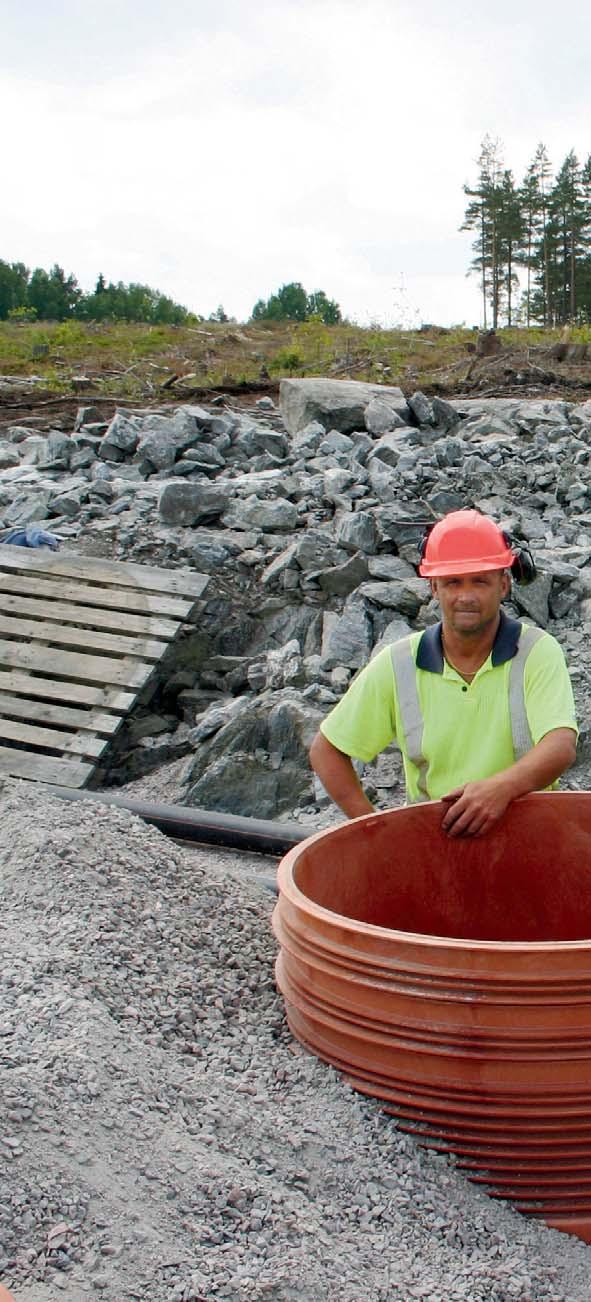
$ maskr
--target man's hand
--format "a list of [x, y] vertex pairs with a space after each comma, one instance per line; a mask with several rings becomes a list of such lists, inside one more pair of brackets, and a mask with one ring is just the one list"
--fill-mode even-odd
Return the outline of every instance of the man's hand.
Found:
[[442, 821], [443, 830], [451, 837], [479, 837], [490, 831], [503, 815], [512, 798], [506, 783], [499, 781], [501, 774], [491, 778], [466, 784], [453, 790], [442, 799], [447, 808]]
[[442, 821], [443, 830], [451, 837], [482, 836], [494, 827], [512, 801], [531, 792], [549, 787], [576, 759], [576, 733], [574, 729], [564, 727], [550, 731], [528, 752], [512, 766], [489, 778], [468, 783], [453, 790], [442, 799], [447, 808]]

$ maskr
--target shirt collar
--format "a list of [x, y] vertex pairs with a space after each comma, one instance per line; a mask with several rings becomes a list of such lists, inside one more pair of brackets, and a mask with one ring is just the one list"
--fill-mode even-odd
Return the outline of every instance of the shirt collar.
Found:
[[[501, 608], [499, 625], [492, 648], [491, 657], [493, 668], [513, 658], [516, 653], [522, 628], [521, 622], [509, 617]], [[442, 642], [442, 626], [440, 622], [424, 630], [418, 645], [416, 661], [417, 668], [439, 674], [443, 673], [444, 661]]]

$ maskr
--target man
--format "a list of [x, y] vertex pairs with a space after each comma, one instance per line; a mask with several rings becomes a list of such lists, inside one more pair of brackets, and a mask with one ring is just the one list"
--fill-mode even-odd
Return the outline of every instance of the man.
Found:
[[491, 519], [471, 509], [451, 513], [433, 527], [423, 544], [419, 573], [428, 578], [441, 610], [441, 622], [383, 649], [353, 681], [345, 695], [323, 722], [310, 748], [311, 764], [329, 794], [350, 819], [373, 811], [351, 762], [351, 756], [369, 762], [394, 740], [402, 751], [408, 803], [441, 799], [444, 805], [442, 824], [449, 836], [481, 836], [493, 828], [514, 798], [551, 786], [575, 760], [577, 731], [571, 685], [561, 648], [553, 636], [508, 617], [500, 608], [511, 587], [510, 571], [523, 566], [523, 558]]

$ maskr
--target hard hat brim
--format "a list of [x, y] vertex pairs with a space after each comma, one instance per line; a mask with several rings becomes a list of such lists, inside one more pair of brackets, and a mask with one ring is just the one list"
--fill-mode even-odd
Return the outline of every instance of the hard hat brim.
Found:
[[515, 554], [511, 550], [507, 549], [502, 552], [487, 558], [471, 558], [466, 560], [440, 561], [431, 562], [424, 560], [419, 564], [419, 574], [424, 578], [447, 577], [510, 569], [515, 559]]

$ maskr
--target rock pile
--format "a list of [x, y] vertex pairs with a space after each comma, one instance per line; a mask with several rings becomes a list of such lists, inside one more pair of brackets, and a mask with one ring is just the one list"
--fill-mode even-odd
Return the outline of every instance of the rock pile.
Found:
[[[8, 427], [0, 444], [0, 524], [7, 528], [37, 522], [62, 535], [70, 547], [158, 565], [189, 564], [211, 576], [199, 624], [178, 645], [148, 711], [124, 728], [109, 781], [124, 782], [170, 759], [187, 756], [177, 798], [187, 803], [263, 817], [313, 814], [318, 800], [307, 767], [306, 749], [321, 717], [337, 700], [358, 668], [383, 644], [438, 618], [426, 584], [416, 576], [417, 548], [425, 523], [449, 510], [471, 505], [487, 512], [533, 549], [541, 574], [532, 586], [513, 591], [513, 611], [552, 631], [564, 645], [571, 668], [583, 728], [580, 765], [572, 782], [585, 780], [591, 675], [584, 650], [591, 626], [591, 402], [455, 399], [453, 403], [392, 387], [315, 379], [282, 381], [280, 413], [266, 397], [249, 410], [233, 409], [217, 399], [209, 408], [187, 405], [161, 411], [117, 411], [108, 423], [94, 407], [79, 409], [73, 430], [31, 431], [25, 424]], [[395, 803], [402, 787], [398, 757], [385, 754], [365, 777], [378, 805]]]
[[30, 784], [5, 783], [0, 790], [0, 1046], [0, 1277], [20, 1302], [51, 1302], [103, 1298], [111, 1302], [478, 1302], [582, 1302], [589, 1297], [589, 1250], [582, 1242], [523, 1217], [468, 1183], [443, 1156], [421, 1151], [373, 1101], [354, 1094], [337, 1074], [293, 1043], [273, 981], [275, 946], [269, 923], [269, 896], [245, 873], [243, 857], [201, 848], [188, 852], [125, 812], [90, 802], [69, 805]]

